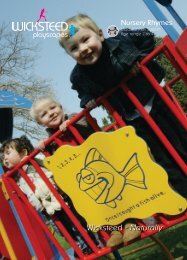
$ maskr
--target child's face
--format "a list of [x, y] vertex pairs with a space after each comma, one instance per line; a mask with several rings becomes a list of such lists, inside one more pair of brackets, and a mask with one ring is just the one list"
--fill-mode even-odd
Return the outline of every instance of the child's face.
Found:
[[100, 57], [102, 52], [102, 42], [104, 41], [104, 37], [102, 31], [100, 31], [98, 35], [93, 31], [90, 29], [80, 28], [76, 33], [76, 34], [65, 41], [64, 46], [69, 55], [73, 57], [77, 62], [78, 63], [82, 65], [92, 65], [96, 63]]
[[56, 103], [49, 100], [47, 100], [42, 102], [41, 102], [40, 106], [37, 107], [37, 118], [39, 123], [49, 128], [57, 128], [64, 120], [64, 114], [62, 108]]
[[3, 155], [3, 164], [9, 169], [11, 169], [22, 160], [24, 156], [23, 155], [18, 153], [15, 148], [11, 147], [13, 146], [10, 146], [6, 147], [4, 152]]

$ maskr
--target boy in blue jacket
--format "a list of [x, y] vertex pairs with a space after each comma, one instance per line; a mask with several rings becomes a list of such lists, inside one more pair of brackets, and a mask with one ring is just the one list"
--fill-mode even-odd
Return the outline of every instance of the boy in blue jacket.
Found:
[[[77, 30], [73, 36], [63, 37], [60, 38], [60, 44], [72, 58], [78, 61], [71, 74], [72, 89], [76, 90], [81, 101], [79, 106], [90, 108], [95, 105], [95, 99], [117, 85], [128, 73], [136, 68], [139, 60], [140, 61], [155, 48], [155, 44], [154, 35], [148, 29], [136, 30], [133, 31], [128, 29], [121, 30], [116, 37], [105, 39], [101, 30], [89, 16], [82, 14], [67, 19], [66, 22], [69, 26], [73, 25]], [[180, 169], [154, 133], [121, 89], [117, 89], [108, 99], [108, 100], [114, 108], [122, 117], [127, 124], [135, 127], [136, 133], [146, 141], [157, 162], [164, 167], [168, 174], [170, 183], [182, 196], [187, 197], [187, 178]], [[126, 83], [130, 90], [135, 94], [146, 110], [153, 118], [185, 161], [187, 161], [187, 137], [186, 133], [159, 97], [150, 83], [140, 71]], [[164, 79], [164, 71], [155, 61], [151, 61], [147, 66], [159, 83]]]

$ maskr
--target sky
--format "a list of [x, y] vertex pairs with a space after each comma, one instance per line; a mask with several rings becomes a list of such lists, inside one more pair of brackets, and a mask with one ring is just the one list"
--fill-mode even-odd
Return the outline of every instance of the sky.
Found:
[[[10, 24], [11, 29], [11, 22], [36, 22], [39, 16], [41, 9], [45, 7], [45, 15], [48, 22], [61, 22], [78, 13], [84, 13], [92, 17], [103, 31], [105, 36], [108, 37], [107, 32], [107, 28], [111, 25], [115, 25], [120, 29], [125, 27], [123, 22], [122, 26], [120, 21], [134, 23], [135, 25], [127, 26], [126, 27], [135, 29], [146, 27], [159, 36], [164, 36], [165, 34], [161, 26], [151, 25], [148, 26], [148, 20], [157, 21], [142, 0], [120, 0], [116, 1], [108, 0], [65, 0], [39, 0], [32, 0], [28, 1], [22, 0], [1, 0], [0, 17], [0, 23], [5, 22]], [[49, 79], [52, 83], [56, 95], [63, 106], [68, 112], [78, 112], [81, 110], [79, 105], [80, 103], [76, 91], [71, 90], [71, 85], [69, 78], [72, 69], [76, 62], [69, 56], [65, 52], [60, 46], [57, 38], [49, 38], [37, 37], [33, 39], [33, 32], [24, 32], [28, 41], [39, 44], [39, 52], [36, 61], [35, 69], [34, 73], [40, 78]], [[186, 3], [187, 0], [173, 0], [173, 6], [187, 24]], [[172, 21], [174, 27], [176, 22]], [[100, 112], [96, 111], [97, 116]], [[168, 20], [172, 20], [170, 16]], [[136, 24], [140, 23], [140, 27]]]

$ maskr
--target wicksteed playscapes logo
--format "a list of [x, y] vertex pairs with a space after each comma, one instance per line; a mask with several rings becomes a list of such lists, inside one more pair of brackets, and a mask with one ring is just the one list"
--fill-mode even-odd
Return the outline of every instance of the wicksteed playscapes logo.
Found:
[[32, 32], [32, 35], [33, 39], [38, 38], [44, 38], [42, 39], [51, 38], [68, 37], [72, 37], [79, 29], [80, 28], [76, 28], [73, 24], [69, 25], [65, 22], [61, 21], [56, 22], [52, 21], [47, 21], [47, 17], [46, 16], [47, 12], [45, 8], [42, 8], [36, 21], [36, 22], [31, 21], [13, 22], [12, 23], [12, 30], [15, 31]]

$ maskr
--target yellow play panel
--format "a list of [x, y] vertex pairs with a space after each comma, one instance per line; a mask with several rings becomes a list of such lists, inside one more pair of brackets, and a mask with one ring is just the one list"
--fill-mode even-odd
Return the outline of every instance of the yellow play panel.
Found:
[[116, 225], [122, 223], [125, 219], [132, 218], [138, 218], [142, 219], [150, 216], [156, 213], [165, 213], [169, 215], [176, 215], [184, 212], [187, 206], [186, 200], [172, 189], [168, 183], [168, 177], [166, 171], [151, 158], [145, 141], [137, 136], [133, 127], [127, 126], [114, 132], [106, 133], [102, 132], [98, 132], [92, 135], [80, 146], [74, 146], [64, 145], [57, 150], [54, 155], [45, 159], [44, 163], [47, 168], [53, 172], [55, 181], [60, 188], [70, 197], [78, 213], [84, 217], [89, 225], [97, 226], [108, 225]]

